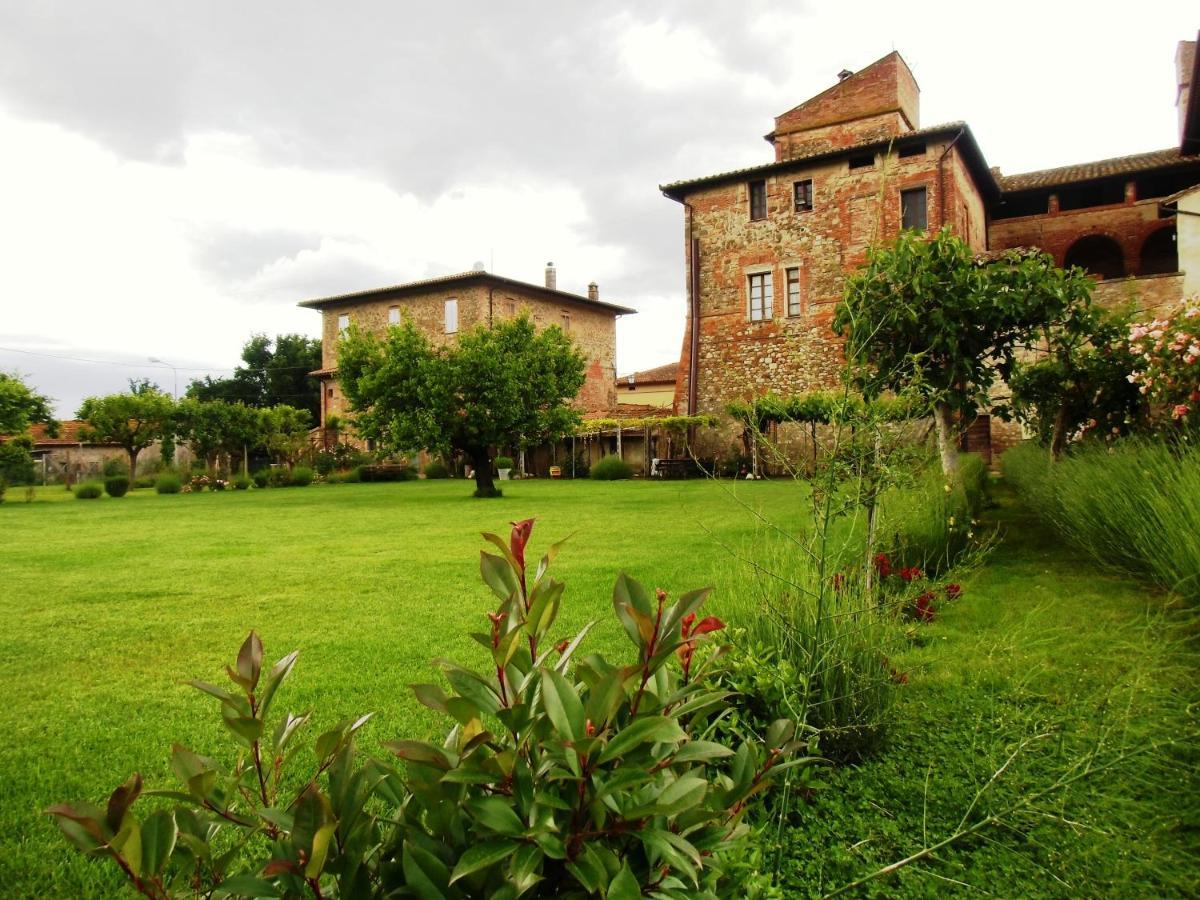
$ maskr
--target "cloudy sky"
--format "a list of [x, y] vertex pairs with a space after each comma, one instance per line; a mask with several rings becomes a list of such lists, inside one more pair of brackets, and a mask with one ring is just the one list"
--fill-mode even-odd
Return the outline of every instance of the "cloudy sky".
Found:
[[84, 395], [121, 389], [129, 377], [152, 377], [168, 390], [206, 372], [231, 370], [252, 331], [318, 333], [318, 314], [294, 306], [301, 299], [465, 270], [478, 260], [498, 274], [538, 282], [548, 259], [558, 264], [560, 288], [582, 292], [594, 278], [604, 297], [640, 310], [619, 324], [618, 368], [626, 372], [678, 358], [684, 316], [681, 209], [656, 189], [661, 183], [769, 161], [771, 118], [832, 84], [840, 68], [856, 69], [897, 48], [922, 85], [922, 124], [968, 120], [990, 163], [1009, 173], [1166, 147], [1176, 142], [1174, 55], [1177, 40], [1195, 38], [1200, 19], [1194, 0], [1146, 0], [1118, 15], [1093, 2], [741, 2], [555, 3], [256, 2], [3, 0], [0, 18], [0, 369], [21, 372], [69, 418]]

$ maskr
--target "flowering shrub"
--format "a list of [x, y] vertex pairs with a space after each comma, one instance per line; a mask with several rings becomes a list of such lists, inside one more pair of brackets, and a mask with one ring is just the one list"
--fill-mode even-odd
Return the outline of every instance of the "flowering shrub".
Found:
[[743, 816], [779, 774], [794, 767], [802, 777], [813, 760], [792, 755], [803, 746], [787, 719], [770, 724], [763, 742], [743, 741], [736, 751], [711, 739], [713, 720], [726, 716], [728, 694], [704, 683], [721, 647], [700, 655], [701, 639], [725, 627], [715, 616], [696, 621], [709, 590], [688, 592], [671, 601], [621, 573], [613, 591], [613, 609], [637, 656], [616, 666], [596, 653], [575, 661], [589, 628], [557, 644], [550, 637], [566, 587], [547, 573], [560, 545], [551, 546], [535, 567], [525, 565], [533, 519], [515, 523], [509, 540], [484, 535], [500, 552], [480, 554], [481, 575], [500, 601], [484, 632], [473, 636], [486, 649], [486, 675], [444, 660], [437, 662], [452, 691], [432, 683], [412, 686], [418, 701], [454, 722], [439, 744], [400, 739], [385, 746], [405, 763], [403, 769], [356, 751], [353, 738], [370, 716], [348, 719], [317, 737], [313, 756], [295, 752], [312, 714], [273, 713], [279, 689], [296, 664], [295, 651], [266, 669], [262, 643], [252, 631], [228, 672], [232, 688], [194, 681], [191, 686], [219, 700], [222, 722], [240, 749], [231, 765], [176, 745], [170, 763], [182, 789], [155, 793], [173, 803], [137, 808], [143, 781], [137, 773], [111, 794], [105, 807], [63, 803], [47, 810], [69, 841], [93, 857], [111, 859], [146, 897], [446, 897], [716, 897], [738, 892], [731, 878], [746, 871]]
[[1191, 297], [1164, 318], [1156, 318], [1150, 322], [1134, 324], [1129, 330], [1129, 343], [1139, 361], [1139, 367], [1127, 377], [1130, 382], [1139, 385], [1139, 389], [1150, 401], [1158, 419], [1171, 423], [1194, 425], [1200, 422], [1200, 297]]

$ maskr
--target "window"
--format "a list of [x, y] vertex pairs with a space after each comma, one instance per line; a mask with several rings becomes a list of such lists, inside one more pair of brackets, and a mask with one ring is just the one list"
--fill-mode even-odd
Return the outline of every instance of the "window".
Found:
[[516, 313], [516, 303], [514, 299], [510, 298], [505, 298], [503, 302], [503, 311], [505, 316], [509, 318], [515, 317]]
[[926, 146], [923, 142], [919, 144], [910, 144], [899, 148], [898, 155], [901, 158], [911, 158], [925, 155], [926, 151]]
[[748, 275], [750, 320], [755, 322], [773, 319], [773, 295], [772, 274], [768, 272]]
[[868, 153], [864, 154], [859, 154], [849, 157], [848, 166], [850, 170], [869, 168], [873, 167], [875, 163], [875, 158], [873, 153]]
[[794, 194], [795, 212], [806, 211], [813, 209], [813, 183], [811, 179], [794, 182]]
[[458, 307], [456, 298], [450, 298], [445, 301], [445, 311], [444, 315], [445, 321], [445, 333], [450, 334], [458, 332]]
[[563, 331], [569, 332], [571, 329], [571, 318], [570, 314], [566, 312], [561, 312], [561, 326]]
[[749, 182], [750, 220], [760, 220], [767, 218], [767, 203], [766, 184], [765, 180]]
[[327, 389], [327, 395], [331, 400], [334, 396], [334, 388], [331, 387]]
[[902, 228], [926, 231], [928, 226], [927, 215], [927, 191], [925, 187], [900, 191]]
[[349, 314], [339, 314], [337, 320], [337, 325], [339, 333], [343, 332], [348, 329], [350, 322]]
[[800, 271], [798, 267], [786, 268], [787, 308], [787, 315], [790, 317], [801, 316], [802, 310]]
[[401, 320], [400, 309], [398, 306], [391, 306], [388, 311], [388, 320], [389, 324], [399, 324]]

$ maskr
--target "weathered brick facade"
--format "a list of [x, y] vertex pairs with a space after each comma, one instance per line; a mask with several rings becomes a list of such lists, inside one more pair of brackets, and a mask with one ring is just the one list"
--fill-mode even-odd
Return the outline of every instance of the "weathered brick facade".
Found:
[[[919, 89], [902, 57], [893, 52], [858, 73], [842, 72], [836, 85], [776, 118], [775, 130], [765, 137], [775, 150], [774, 163], [664, 186], [663, 193], [683, 204], [688, 315], [676, 390], [678, 411], [722, 414], [728, 402], [773, 391], [787, 395], [833, 384], [842, 362], [842, 345], [829, 326], [847, 275], [863, 263], [869, 245], [891, 241], [905, 225], [932, 232], [947, 224], [977, 251], [1024, 247], [1044, 248], [1061, 265], [1076, 265], [1117, 282], [1099, 281], [1097, 295], [1107, 303], [1119, 292], [1141, 291], [1143, 304], [1158, 306], [1178, 297], [1182, 282], [1174, 246], [1174, 220], [1164, 215], [1161, 200], [1187, 184], [1200, 183], [1200, 159], [1176, 149], [1004, 178], [989, 168], [965, 123], [919, 128]], [[973, 442], [992, 434], [997, 447], [1013, 442], [1015, 435], [996, 421], [975, 426]], [[762, 299], [768, 280], [774, 301], [768, 310]], [[732, 429], [728, 427], [714, 442], [726, 445]], [[788, 300], [798, 287], [799, 306]]]
[[[633, 309], [600, 301], [597, 295], [586, 297], [496, 276], [485, 272], [471, 272], [448, 277], [303, 302], [299, 305], [319, 310], [323, 315], [322, 336], [322, 428], [329, 415], [342, 415], [347, 411], [345, 398], [336, 381], [337, 343], [341, 327], [350, 323], [380, 334], [400, 316], [409, 316], [430, 340], [441, 344], [455, 339], [460, 331], [527, 313], [539, 329], [554, 325], [562, 327], [575, 341], [587, 360], [586, 381], [575, 403], [582, 409], [606, 409], [615, 405], [615, 322], [618, 315], [633, 313]], [[456, 328], [447, 329], [448, 305], [452, 303], [456, 312]]]

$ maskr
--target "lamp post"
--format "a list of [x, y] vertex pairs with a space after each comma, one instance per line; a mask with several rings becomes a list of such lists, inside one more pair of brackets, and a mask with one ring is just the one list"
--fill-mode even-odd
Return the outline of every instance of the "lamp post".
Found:
[[177, 402], [178, 398], [178, 386], [177, 369], [171, 364], [157, 357], [148, 357], [149, 362], [165, 366], [171, 369], [173, 373], [173, 397]]

